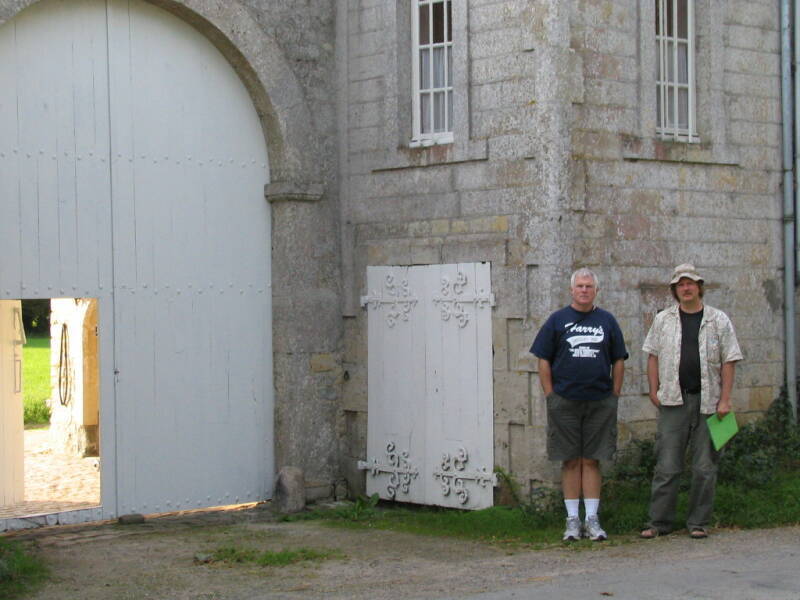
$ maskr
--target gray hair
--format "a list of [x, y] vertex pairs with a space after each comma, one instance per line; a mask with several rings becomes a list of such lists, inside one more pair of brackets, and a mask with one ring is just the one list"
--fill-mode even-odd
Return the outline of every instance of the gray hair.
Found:
[[599, 289], [599, 280], [597, 276], [594, 272], [587, 268], [583, 267], [578, 269], [572, 273], [570, 280], [570, 287], [574, 287], [577, 277], [590, 277], [593, 279], [595, 287]]

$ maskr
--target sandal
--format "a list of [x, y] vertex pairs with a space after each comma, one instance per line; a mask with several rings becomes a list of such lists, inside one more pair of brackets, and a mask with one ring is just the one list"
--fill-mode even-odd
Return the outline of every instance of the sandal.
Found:
[[644, 539], [654, 539], [659, 536], [659, 532], [656, 528], [650, 527], [645, 529], [640, 532], [640, 537]]
[[699, 528], [693, 528], [689, 534], [692, 539], [704, 539], [708, 537], [708, 533], [705, 529]]

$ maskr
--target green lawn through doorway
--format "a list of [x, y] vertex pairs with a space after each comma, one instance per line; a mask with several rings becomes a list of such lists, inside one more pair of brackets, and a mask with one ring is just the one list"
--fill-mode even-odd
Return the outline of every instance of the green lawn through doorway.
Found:
[[45, 335], [32, 335], [27, 336], [27, 342], [23, 348], [23, 384], [24, 422], [26, 426], [49, 424], [50, 416], [50, 409], [47, 402], [50, 397], [50, 337]]

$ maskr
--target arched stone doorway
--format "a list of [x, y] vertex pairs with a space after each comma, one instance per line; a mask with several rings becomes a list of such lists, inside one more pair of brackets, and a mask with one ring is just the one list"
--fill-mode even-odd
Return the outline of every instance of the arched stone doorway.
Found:
[[[276, 196], [314, 198], [320, 191], [288, 126], [304, 109], [293, 102], [291, 80], [276, 107], [258, 73], [245, 59], [247, 39], [240, 49], [236, 73], [219, 49], [230, 51], [231, 42], [210, 22], [222, 14], [200, 16], [186, 3], [162, 3], [184, 21], [145, 1], [44, 1], [36, 3], [2, 26], [6, 40], [0, 40], [2, 103], [23, 106], [22, 115], [2, 121], [6, 166], [0, 208], [4, 242], [0, 289], [1, 298], [81, 296], [100, 300], [101, 430], [104, 484], [101, 516], [191, 508], [263, 499], [271, 492], [273, 471], [270, 275], [270, 210], [262, 198], [270, 170], [281, 175], [271, 188]], [[275, 149], [269, 168], [262, 126], [267, 125], [269, 150]], [[7, 19], [20, 3], [0, 10]], [[237, 35], [248, 38], [246, 26]]]

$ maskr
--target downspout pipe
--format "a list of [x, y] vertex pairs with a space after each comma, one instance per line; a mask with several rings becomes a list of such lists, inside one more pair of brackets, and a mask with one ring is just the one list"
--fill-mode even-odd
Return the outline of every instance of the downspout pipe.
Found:
[[[793, 93], [800, 93], [796, 85], [794, 91], [792, 84], [792, 3], [794, 7], [795, 32], [800, 22], [798, 11], [800, 0], [781, 0], [781, 72], [783, 171], [783, 186], [784, 296], [785, 383], [794, 421], [797, 422], [796, 359], [795, 325], [795, 276], [797, 259], [795, 241], [795, 221], [796, 193], [794, 183], [794, 169], [795, 164], [793, 151], [794, 133], [794, 119], [798, 105], [794, 100]], [[795, 58], [800, 47], [800, 40], [795, 39]]]

